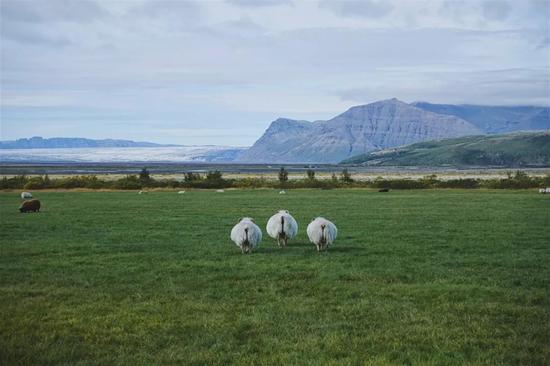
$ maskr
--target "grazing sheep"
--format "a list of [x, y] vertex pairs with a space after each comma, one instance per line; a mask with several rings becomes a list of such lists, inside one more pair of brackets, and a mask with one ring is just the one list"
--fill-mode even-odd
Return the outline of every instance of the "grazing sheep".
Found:
[[18, 210], [22, 213], [33, 212], [39, 212], [40, 210], [41, 204], [39, 200], [35, 199], [32, 200], [24, 201]]
[[149, 192], [146, 191], [139, 191], [138, 194], [145, 194]]
[[289, 239], [293, 239], [296, 235], [298, 230], [298, 226], [296, 220], [291, 216], [287, 210], [280, 210], [269, 219], [267, 223], [266, 230], [269, 236], [277, 240], [279, 247], [285, 247], [287, 244]]
[[539, 191], [539, 193], [544, 194], [546, 193], [546, 189], [544, 188], [540, 188]]
[[33, 196], [32, 195], [30, 192], [22, 192], [21, 195], [21, 199], [25, 200], [28, 199], [32, 199]]
[[178, 191], [178, 194], [183, 194], [187, 191]]
[[224, 193], [224, 190], [223, 189], [219, 189], [215, 191], [219, 193]]
[[262, 239], [262, 233], [259, 227], [255, 223], [253, 219], [248, 217], [239, 219], [238, 223], [232, 228], [230, 236], [231, 240], [239, 247], [240, 247], [243, 254], [249, 254], [252, 250], [254, 248], [259, 245]]
[[378, 192], [389, 192], [389, 188], [381, 188], [383, 189], [379, 189]]
[[333, 243], [337, 236], [337, 228], [333, 223], [326, 219], [321, 217], [317, 217], [308, 225], [307, 230], [307, 234], [310, 241], [316, 245], [318, 251], [326, 249]]
[[278, 193], [281, 194], [286, 194], [286, 191], [282, 190]]

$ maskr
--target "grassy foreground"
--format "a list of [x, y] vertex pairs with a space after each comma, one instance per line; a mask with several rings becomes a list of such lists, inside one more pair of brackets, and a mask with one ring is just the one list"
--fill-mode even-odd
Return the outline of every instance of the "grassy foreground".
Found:
[[[377, 364], [550, 364], [550, 196], [529, 191], [443, 190], [393, 191], [385, 194], [367, 190], [296, 190], [280, 196], [275, 190], [242, 190], [219, 193], [212, 191], [191, 191], [180, 195], [168, 192], [138, 195], [134, 192], [37, 192], [44, 209], [40, 214], [18, 214], [19, 192], [0, 194], [0, 365], [27, 364], [192, 364], [288, 365], [293, 364]], [[266, 219], [279, 208], [289, 209], [300, 225], [299, 237], [282, 251], [265, 233]], [[229, 240], [229, 231], [240, 216], [253, 216], [264, 232], [263, 244], [252, 255], [244, 256]], [[336, 244], [328, 252], [317, 254], [305, 235], [305, 226], [318, 214], [333, 220], [340, 230]]]

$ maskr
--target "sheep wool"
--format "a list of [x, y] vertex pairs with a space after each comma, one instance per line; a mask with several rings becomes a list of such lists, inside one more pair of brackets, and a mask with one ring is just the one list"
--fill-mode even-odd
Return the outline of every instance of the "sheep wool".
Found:
[[20, 213], [35, 212], [39, 212], [40, 210], [41, 204], [39, 200], [35, 199], [31, 200], [27, 200], [23, 202], [19, 209]]
[[243, 254], [249, 254], [255, 247], [259, 245], [262, 239], [262, 234], [261, 229], [257, 226], [252, 218], [246, 217], [240, 219], [238, 223], [232, 228], [230, 236], [231, 240], [240, 248]]
[[317, 250], [319, 251], [327, 249], [331, 245], [332, 245], [337, 236], [337, 228], [333, 223], [326, 219], [321, 217], [317, 217], [309, 224], [306, 231], [309, 239], [312, 243], [316, 245]]
[[277, 240], [278, 245], [281, 247], [285, 247], [289, 240], [293, 239], [296, 235], [298, 231], [298, 225], [295, 219], [290, 214], [287, 210], [280, 210], [269, 219], [267, 223], [266, 230], [269, 236]]

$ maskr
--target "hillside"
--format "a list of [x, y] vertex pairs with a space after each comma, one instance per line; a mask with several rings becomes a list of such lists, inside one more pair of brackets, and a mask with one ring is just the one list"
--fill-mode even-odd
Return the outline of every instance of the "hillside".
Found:
[[148, 142], [137, 142], [129, 140], [107, 139], [102, 139], [98, 140], [83, 138], [44, 138], [36, 136], [37, 137], [18, 139], [14, 141], [0, 141], [0, 149], [35, 149], [46, 148], [50, 149], [55, 148], [95, 148], [104, 147], [108, 148], [119, 147], [156, 147], [179, 146], [177, 145], [165, 145]]
[[473, 136], [418, 143], [395, 149], [359, 155], [342, 161], [342, 164], [384, 166], [458, 166], [514, 167], [529, 166], [550, 166], [550, 132], [525, 132], [500, 135], [491, 135]]
[[438, 114], [421, 109], [398, 100], [394, 98], [365, 105], [353, 107], [341, 114], [327, 121], [310, 122], [287, 119], [279, 119], [273, 122], [263, 135], [250, 149], [240, 156], [239, 161], [259, 163], [334, 163], [355, 155], [421, 141], [478, 134], [482, 131], [463, 119], [453, 116]]

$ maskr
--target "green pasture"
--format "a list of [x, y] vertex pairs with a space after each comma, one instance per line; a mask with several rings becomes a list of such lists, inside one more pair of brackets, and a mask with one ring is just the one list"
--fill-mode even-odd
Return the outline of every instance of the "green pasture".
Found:
[[[550, 365], [550, 197], [533, 190], [426, 190], [378, 192], [364, 189], [334, 190], [292, 190], [281, 196], [276, 190], [187, 191], [184, 195], [173, 192], [33, 192], [43, 205], [39, 214], [19, 214], [20, 192], [0, 192], [0, 365], [153, 365], [181, 364], [192, 365], [465, 365]], [[245, 255], [228, 239], [231, 228], [242, 215], [254, 217], [265, 235], [262, 244], [252, 255]], [[282, 250], [265, 232], [266, 220], [278, 209], [288, 209], [300, 225], [298, 237]], [[305, 235], [305, 226], [316, 216], [325, 216], [338, 226], [339, 236], [328, 252], [318, 253]]]

